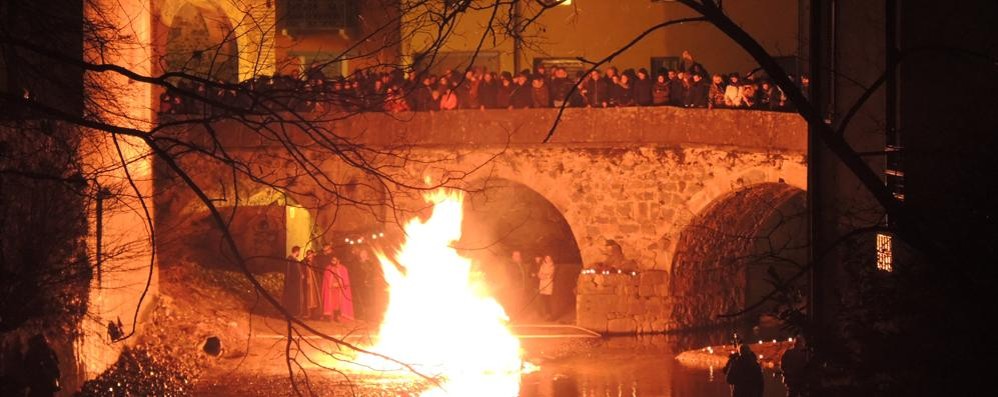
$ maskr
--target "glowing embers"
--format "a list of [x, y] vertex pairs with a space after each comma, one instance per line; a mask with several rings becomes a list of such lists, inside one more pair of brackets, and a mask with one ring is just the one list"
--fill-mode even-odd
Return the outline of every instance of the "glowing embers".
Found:
[[[443, 378], [442, 388], [428, 391], [423, 395], [484, 396], [515, 396], [518, 392], [522, 362], [520, 342], [507, 328], [508, 318], [503, 309], [489, 294], [483, 280], [472, 275], [470, 260], [459, 255], [450, 245], [461, 237], [463, 193], [439, 190], [424, 197], [434, 205], [431, 216], [424, 223], [415, 217], [405, 225], [406, 240], [395, 255], [377, 254], [389, 286], [389, 303], [375, 344], [370, 350], [411, 365], [422, 374]], [[358, 358], [361, 364], [380, 370], [401, 370], [399, 365], [368, 356]]]

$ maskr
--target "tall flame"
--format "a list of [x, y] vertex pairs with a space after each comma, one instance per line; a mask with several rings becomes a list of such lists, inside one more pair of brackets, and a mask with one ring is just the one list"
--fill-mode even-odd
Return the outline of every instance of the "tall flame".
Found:
[[377, 255], [390, 288], [389, 302], [376, 344], [371, 350], [414, 366], [418, 371], [446, 379], [441, 388], [430, 391], [423, 395], [515, 396], [518, 392], [520, 370], [522, 365], [520, 342], [507, 328], [508, 317], [498, 302], [490, 296], [483, 280], [471, 273], [472, 261], [460, 255], [451, 245], [461, 237], [463, 193], [439, 190], [425, 196], [426, 200], [434, 205], [430, 218], [424, 222], [415, 217], [405, 225], [407, 239], [393, 259], [383, 254]]

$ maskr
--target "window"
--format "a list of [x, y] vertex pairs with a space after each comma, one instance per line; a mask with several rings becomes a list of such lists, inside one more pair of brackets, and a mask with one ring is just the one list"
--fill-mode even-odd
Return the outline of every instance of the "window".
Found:
[[310, 52], [292, 52], [289, 54], [297, 59], [302, 68], [302, 72], [310, 70], [313, 65], [320, 65], [323, 74], [327, 78], [333, 78], [345, 76], [347, 73], [347, 60], [333, 61], [341, 54], [315, 51]]
[[284, 0], [277, 3], [278, 7], [279, 22], [283, 28], [291, 32], [323, 30], [335, 30], [346, 29], [350, 27], [350, 2], [346, 0]]
[[484, 67], [487, 71], [496, 72], [500, 72], [500, 58], [498, 52], [485, 51], [479, 52], [476, 57], [475, 52], [463, 52], [459, 51], [447, 52], [441, 51], [432, 59], [433, 65], [427, 65], [430, 60], [431, 54], [417, 56], [415, 68], [417, 72], [427, 71], [428, 73], [439, 74], [447, 70], [454, 70], [460, 72], [464, 70], [473, 62], [473, 67]]
[[576, 72], [582, 71], [583, 72], [587, 70], [590, 66], [575, 58], [564, 57], [566, 58], [533, 58], [533, 65], [535, 71], [538, 66], [544, 66], [549, 71], [556, 67], [564, 68], [568, 74], [570, 78], [575, 78]]
[[893, 257], [892, 236], [887, 234], [879, 233], [876, 236], [877, 269], [886, 272], [893, 272]]
[[677, 56], [666, 56], [662, 57], [651, 57], [651, 69], [648, 71], [653, 75], [657, 75], [659, 70], [659, 69], [676, 70], [679, 66], [679, 62], [680, 58]]

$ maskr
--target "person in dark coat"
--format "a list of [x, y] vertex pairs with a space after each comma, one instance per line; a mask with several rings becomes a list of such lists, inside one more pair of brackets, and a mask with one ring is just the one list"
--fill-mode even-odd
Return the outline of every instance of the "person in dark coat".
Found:
[[741, 344], [738, 353], [733, 353], [729, 358], [728, 362], [725, 366], [726, 382], [732, 386], [732, 397], [761, 397], [763, 394], [763, 376], [761, 367], [758, 362], [755, 354], [747, 344]]
[[725, 96], [725, 87], [722, 76], [718, 74], [712, 75], [712, 80], [709, 86], [708, 93], [708, 104], [710, 108], [721, 108], [725, 107], [724, 94]]
[[493, 72], [487, 72], [483, 74], [479, 87], [479, 101], [482, 108], [488, 109], [497, 108], [496, 101], [498, 87], [498, 83]]
[[701, 75], [697, 74], [694, 74], [690, 90], [688, 107], [704, 108], [708, 107], [709, 85], [703, 80]]
[[557, 66], [554, 70], [553, 75], [549, 82], [549, 86], [552, 102], [555, 107], [560, 107], [567, 98], [575, 81], [568, 78], [567, 71], [563, 68]]
[[480, 94], [480, 80], [473, 70], [468, 70], [465, 74], [464, 79], [459, 81], [456, 92], [459, 100], [459, 109], [476, 109], [480, 108], [481, 104], [479, 96]]
[[670, 84], [665, 74], [660, 74], [656, 76], [656, 80], [652, 88], [651, 97], [652, 95], [652, 105], [657, 106], [667, 105], [670, 97]]
[[633, 106], [634, 104], [633, 87], [631, 83], [631, 77], [626, 73], [621, 75], [615, 79], [615, 83], [611, 88], [611, 96], [614, 106]]
[[593, 70], [584, 84], [585, 90], [585, 96], [589, 107], [607, 107], [609, 100], [609, 94], [607, 85], [601, 77], [599, 70]]
[[653, 83], [648, 74], [647, 69], [642, 68], [637, 71], [636, 77], [633, 82], [633, 95], [636, 104], [640, 106], [650, 106], [652, 103], [652, 87]]
[[780, 368], [783, 378], [783, 382], [787, 389], [787, 397], [800, 397], [804, 395], [805, 379], [805, 374], [807, 363], [807, 352], [802, 339], [799, 338], [794, 341], [793, 347], [785, 352], [781, 359]]
[[587, 100], [584, 95], [585, 89], [585, 75], [584, 71], [577, 71], [576, 76], [570, 80], [574, 83], [569, 90], [568, 107], [585, 107], [587, 104]]
[[508, 72], [502, 72], [496, 94], [496, 108], [505, 109], [510, 108], [512, 96], [514, 88], [511, 76]]
[[24, 372], [27, 376], [27, 384], [29, 388], [27, 396], [32, 397], [52, 397], [56, 392], [62, 390], [59, 381], [61, 375], [60, 373], [58, 359], [54, 351], [49, 345], [43, 334], [37, 334], [28, 341], [28, 348], [24, 357]]
[[531, 82], [532, 107], [537, 108], [546, 108], [551, 107], [552, 102], [549, 88], [546, 82], [547, 79], [542, 76], [535, 76]]
[[683, 82], [678, 75], [676, 71], [671, 70], [668, 72], [669, 94], [669, 100], [668, 104], [672, 106], [683, 106], [686, 93], [683, 84]]
[[284, 287], [282, 297], [282, 302], [285, 309], [293, 316], [299, 316], [301, 309], [301, 289], [302, 271], [299, 256], [302, 249], [298, 246], [293, 246], [291, 253], [286, 259], [286, 264], [284, 278]]
[[511, 96], [511, 106], [516, 109], [529, 108], [533, 106], [533, 97], [531, 87], [528, 83], [528, 76], [524, 73], [519, 73], [514, 80], [513, 90]]
[[417, 111], [426, 111], [431, 109], [432, 105], [433, 77], [434, 76], [427, 76], [423, 78], [422, 83], [418, 88], [416, 88], [412, 95], [413, 109]]
[[758, 90], [759, 106], [761, 109], [774, 110], [781, 108], [781, 95], [774, 85], [769, 80], [763, 80], [760, 84], [760, 89]]

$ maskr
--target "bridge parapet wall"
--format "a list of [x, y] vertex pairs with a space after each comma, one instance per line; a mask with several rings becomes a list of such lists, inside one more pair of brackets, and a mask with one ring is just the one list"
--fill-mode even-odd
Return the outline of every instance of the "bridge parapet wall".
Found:
[[[541, 145], [557, 119], [557, 127], [548, 145], [578, 145], [612, 147], [655, 146], [691, 146], [731, 147], [754, 151], [805, 153], [807, 148], [806, 123], [797, 114], [789, 113], [718, 109], [692, 109], [672, 107], [625, 107], [621, 108], [570, 108], [558, 119], [558, 109], [472, 110], [388, 114], [378, 113], [360, 113], [341, 120], [317, 122], [330, 131], [354, 144], [384, 147], [403, 146], [474, 146]], [[244, 127], [234, 122], [222, 123], [216, 128], [229, 147], [271, 147], [275, 142], [261, 139], [259, 134], [247, 134]], [[295, 131], [295, 126], [288, 124], [288, 130], [294, 140], [307, 144], [309, 137]], [[326, 116], [317, 115], [320, 120]]]

